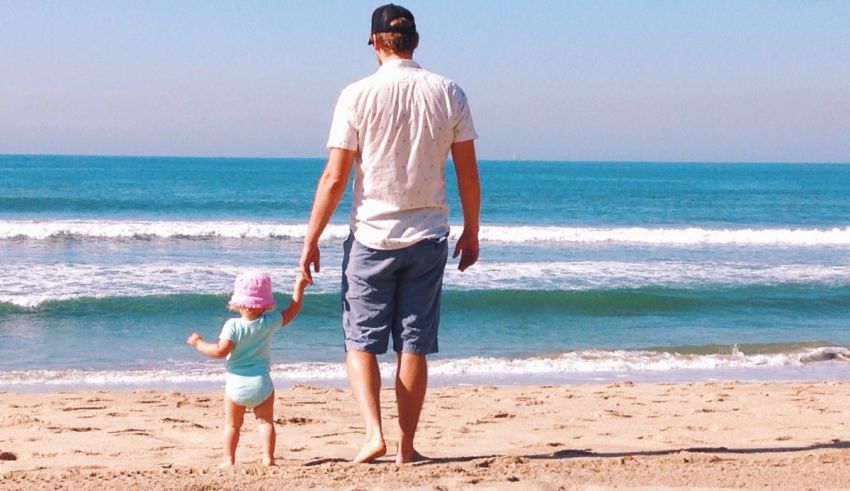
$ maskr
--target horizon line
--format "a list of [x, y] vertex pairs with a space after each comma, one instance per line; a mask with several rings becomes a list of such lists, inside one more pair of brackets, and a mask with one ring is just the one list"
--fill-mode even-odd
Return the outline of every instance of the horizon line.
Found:
[[[518, 158], [478, 158], [478, 162], [484, 162], [573, 163], [612, 163], [635, 164], [655, 163], [662, 164], [733, 164], [798, 165], [850, 165], [850, 161], [778, 161], [760, 160], [756, 161], [736, 160], [627, 160], [570, 159], [546, 159]], [[327, 160], [327, 156], [249, 156], [203, 155], [178, 155], [156, 154], [137, 155], [131, 154], [107, 154], [47, 153], [0, 153], [0, 157], [75, 157], [98, 158], [132, 158], [204, 159], [261, 160]], [[452, 158], [448, 158], [446, 162], [451, 162]]]

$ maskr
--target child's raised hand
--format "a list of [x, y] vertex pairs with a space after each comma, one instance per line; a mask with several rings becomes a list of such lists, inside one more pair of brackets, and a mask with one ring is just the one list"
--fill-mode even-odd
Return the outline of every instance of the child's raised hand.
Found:
[[299, 313], [302, 304], [304, 291], [307, 285], [312, 283], [311, 279], [306, 275], [299, 271], [294, 281], [292, 296], [288, 306], [282, 312], [282, 325], [288, 325]]
[[198, 344], [198, 342], [202, 340], [201, 336], [197, 333], [192, 333], [187, 339], [186, 343], [194, 347]]

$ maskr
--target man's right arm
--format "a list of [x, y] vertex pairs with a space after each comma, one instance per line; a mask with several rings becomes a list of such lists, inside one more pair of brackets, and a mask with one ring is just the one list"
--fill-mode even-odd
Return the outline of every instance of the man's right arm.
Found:
[[337, 148], [332, 148], [324, 171], [318, 182], [303, 249], [299, 265], [301, 272], [312, 283], [310, 268], [312, 264], [315, 272], [320, 272], [320, 257], [318, 245], [319, 238], [327, 225], [345, 190], [356, 153], [356, 151]]
[[458, 189], [463, 213], [464, 225], [463, 231], [457, 242], [453, 257], [461, 256], [458, 266], [459, 271], [463, 271], [472, 265], [477, 261], [479, 253], [479, 241], [480, 185], [477, 162], [474, 145], [474, 140], [467, 140], [452, 144], [451, 151], [458, 184]]

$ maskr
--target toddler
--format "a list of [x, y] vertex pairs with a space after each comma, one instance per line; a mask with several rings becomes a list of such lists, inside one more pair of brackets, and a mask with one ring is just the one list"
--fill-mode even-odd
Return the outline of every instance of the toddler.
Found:
[[275, 464], [274, 453], [276, 436], [273, 419], [274, 389], [270, 374], [270, 349], [273, 333], [294, 319], [302, 307], [303, 291], [310, 281], [300, 273], [295, 279], [291, 301], [280, 317], [269, 312], [274, 306], [270, 276], [261, 272], [246, 272], [237, 277], [234, 284], [234, 292], [228, 304], [229, 308], [239, 313], [241, 317], [229, 319], [224, 325], [217, 343], [204, 341], [198, 333], [191, 333], [186, 342], [202, 353], [213, 358], [227, 357], [225, 395], [224, 458], [223, 466], [235, 465], [235, 454], [246, 409], [252, 409], [258, 422], [263, 451], [263, 464], [271, 466]]

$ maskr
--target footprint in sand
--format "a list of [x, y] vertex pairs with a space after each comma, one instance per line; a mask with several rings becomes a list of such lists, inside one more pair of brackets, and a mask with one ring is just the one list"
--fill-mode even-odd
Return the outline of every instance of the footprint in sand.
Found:
[[127, 429], [111, 431], [108, 433], [115, 435], [133, 435], [151, 437], [150, 433], [148, 430], [132, 428]]
[[524, 406], [534, 406], [543, 405], [545, 401], [534, 399], [528, 399], [528, 400], [515, 403], [515, 406], [519, 407]]
[[176, 402], [176, 407], [180, 408], [189, 405], [200, 408], [209, 408], [210, 406], [211, 399], [207, 397], [199, 397], [195, 399], [182, 399]]
[[43, 423], [43, 421], [35, 417], [27, 415], [10, 415], [0, 420], [1, 426], [26, 425], [36, 423]]
[[63, 412], [78, 411], [85, 411], [90, 410], [95, 411], [99, 411], [107, 408], [107, 406], [72, 406], [70, 407], [65, 407], [61, 409]]
[[174, 423], [171, 428], [176, 428], [178, 425], [189, 426], [193, 428], [200, 429], [206, 429], [207, 427], [197, 423], [190, 421], [182, 419], [178, 419], [167, 417], [159, 420], [164, 423]]
[[90, 427], [68, 427], [52, 426], [48, 426], [47, 429], [54, 433], [75, 432], [81, 432], [100, 431], [100, 428]]
[[311, 419], [304, 417], [291, 417], [289, 418], [279, 418], [275, 420], [275, 423], [282, 425], [292, 424], [293, 425], [303, 425], [317, 423], [324, 423], [324, 421]]
[[41, 453], [37, 452], [32, 454], [34, 458], [49, 458], [51, 459], [57, 457], [59, 454], [56, 452], [51, 452]]
[[320, 435], [315, 435], [310, 437], [315, 439], [331, 437], [338, 436], [340, 436], [348, 434], [358, 434], [361, 432], [357, 431], [350, 431], [346, 432], [341, 432], [331, 433]]
[[101, 453], [97, 452], [96, 452], [75, 449], [71, 451], [73, 452], [72, 453], [80, 455], [93, 456], [101, 455]]

